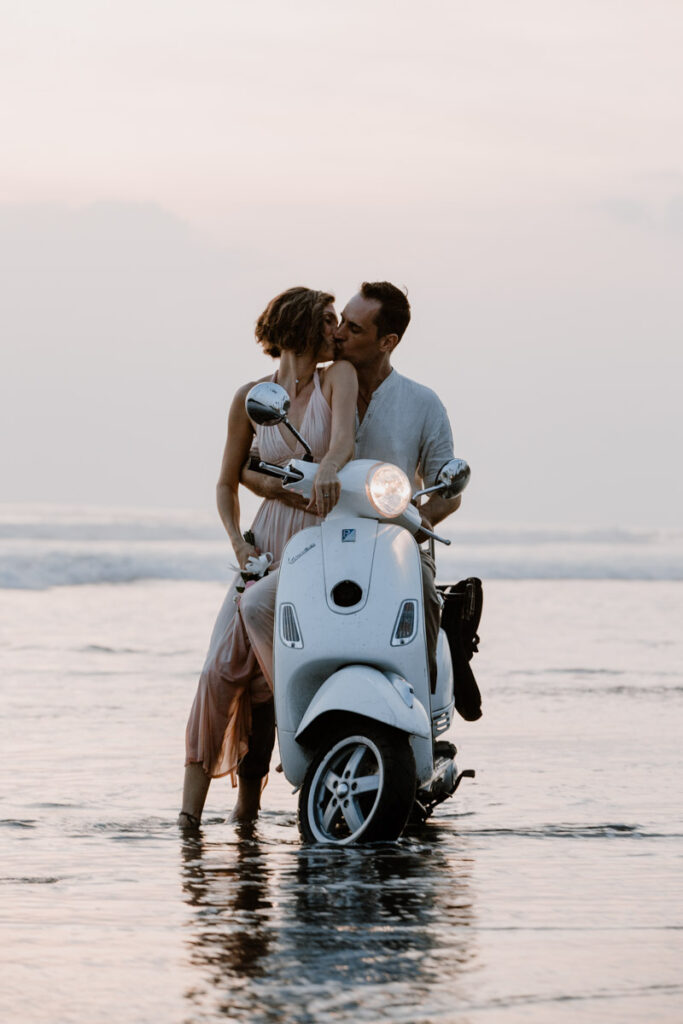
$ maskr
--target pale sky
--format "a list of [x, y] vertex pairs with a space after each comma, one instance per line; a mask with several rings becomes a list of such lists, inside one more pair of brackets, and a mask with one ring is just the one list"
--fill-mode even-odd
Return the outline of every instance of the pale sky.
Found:
[[681, 273], [683, 261], [683, 5], [677, 0], [560, 3], [553, 0], [456, 2], [213, 2], [63, 0], [58, 4], [0, 0], [0, 260], [1, 400], [0, 500], [210, 507], [231, 396], [238, 385], [272, 369], [253, 341], [253, 323], [270, 296], [301, 283], [335, 292], [340, 309], [363, 279], [387, 278], [408, 287], [414, 319], [395, 356], [396, 368], [435, 388], [450, 411], [458, 452], [472, 463], [473, 479], [461, 516], [464, 520], [671, 526], [683, 522], [681, 375]]

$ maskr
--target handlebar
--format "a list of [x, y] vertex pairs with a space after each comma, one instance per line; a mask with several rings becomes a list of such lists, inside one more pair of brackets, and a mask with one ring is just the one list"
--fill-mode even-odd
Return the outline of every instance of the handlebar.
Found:
[[299, 471], [259, 461], [258, 466], [258, 471], [264, 474], [282, 479], [289, 483], [297, 482], [303, 479], [304, 474]]
[[[339, 511], [352, 515], [375, 518], [381, 521], [389, 521], [408, 530], [414, 536], [422, 532], [433, 544], [435, 540], [450, 546], [451, 541], [422, 526], [420, 513], [415, 504], [409, 504], [399, 516], [383, 516], [375, 504], [370, 500], [366, 490], [366, 480], [368, 472], [376, 465], [370, 460], [357, 460], [347, 464], [342, 471], [345, 475], [340, 502], [331, 513], [336, 516]], [[294, 492], [306, 498], [310, 498], [314, 477], [318, 467], [303, 459], [294, 459], [286, 466], [271, 464], [261, 460], [256, 451], [251, 454], [248, 464], [249, 469], [281, 480], [285, 486], [290, 485]]]
[[246, 468], [253, 472], [257, 472], [269, 476], [284, 479], [288, 482], [295, 482], [303, 478], [303, 474], [298, 470], [286, 469], [280, 466], [267, 463], [260, 460], [258, 453], [253, 452], [247, 461]]

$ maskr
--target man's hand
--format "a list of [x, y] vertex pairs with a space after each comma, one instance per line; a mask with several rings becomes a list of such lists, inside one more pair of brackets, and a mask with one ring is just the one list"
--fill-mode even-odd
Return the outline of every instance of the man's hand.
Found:
[[[431, 538], [421, 530], [413, 536], [415, 540], [420, 545]], [[431, 522], [420, 509], [422, 524], [423, 529], [433, 530], [433, 526]]]
[[[419, 508], [423, 528], [433, 531], [435, 526], [457, 510], [461, 503], [461, 495], [447, 500], [438, 494], [432, 494], [424, 505]], [[420, 531], [415, 536], [416, 543], [420, 544], [429, 539], [428, 535]]]

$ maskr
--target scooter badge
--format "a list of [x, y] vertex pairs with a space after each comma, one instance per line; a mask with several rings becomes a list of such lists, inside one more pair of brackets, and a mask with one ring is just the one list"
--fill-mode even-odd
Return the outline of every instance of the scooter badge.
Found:
[[342, 529], [341, 537], [342, 543], [352, 542], [356, 541], [356, 529]]

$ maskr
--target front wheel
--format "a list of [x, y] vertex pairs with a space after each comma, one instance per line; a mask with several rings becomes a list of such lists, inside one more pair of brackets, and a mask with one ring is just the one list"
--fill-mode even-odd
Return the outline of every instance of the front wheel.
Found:
[[305, 841], [340, 845], [396, 839], [404, 828], [415, 798], [416, 776], [414, 756], [407, 735], [371, 720], [354, 716], [337, 729], [320, 747], [307, 772], [299, 798], [298, 813], [299, 830]]

